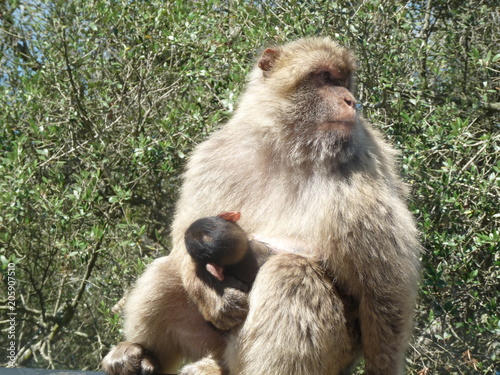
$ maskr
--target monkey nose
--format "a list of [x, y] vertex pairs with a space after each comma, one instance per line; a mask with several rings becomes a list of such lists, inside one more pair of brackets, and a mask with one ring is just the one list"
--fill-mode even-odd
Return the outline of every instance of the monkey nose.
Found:
[[356, 103], [357, 103], [355, 99], [351, 97], [344, 97], [344, 102], [350, 107], [354, 109], [355, 109]]

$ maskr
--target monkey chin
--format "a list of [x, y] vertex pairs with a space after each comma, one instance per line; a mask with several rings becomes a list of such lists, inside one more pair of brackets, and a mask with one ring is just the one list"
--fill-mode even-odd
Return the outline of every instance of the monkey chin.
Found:
[[354, 127], [355, 123], [354, 121], [347, 121], [339, 120], [337, 121], [328, 121], [318, 124], [317, 129], [317, 130], [322, 131], [330, 131], [337, 132], [343, 135], [343, 136], [350, 135]]

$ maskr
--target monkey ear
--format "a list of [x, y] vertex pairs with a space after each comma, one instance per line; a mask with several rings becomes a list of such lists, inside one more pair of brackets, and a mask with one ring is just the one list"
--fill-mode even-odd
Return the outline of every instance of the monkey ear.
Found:
[[241, 217], [241, 213], [238, 211], [223, 211], [225, 212], [221, 212], [218, 216], [228, 221], [234, 222], [238, 221]]
[[207, 263], [206, 268], [207, 271], [220, 281], [223, 281], [224, 279], [224, 267], [216, 265], [217, 264], [211, 263]]
[[262, 55], [258, 63], [259, 68], [263, 71], [266, 72], [270, 71], [273, 67], [274, 66], [276, 61], [279, 56], [279, 51], [274, 49], [268, 48], [262, 53]]

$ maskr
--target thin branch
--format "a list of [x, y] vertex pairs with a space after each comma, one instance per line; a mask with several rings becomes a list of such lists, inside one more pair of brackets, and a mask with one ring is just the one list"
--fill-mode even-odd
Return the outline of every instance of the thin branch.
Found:
[[88, 281], [96, 264], [100, 248], [103, 242], [108, 225], [106, 224], [104, 230], [95, 247], [91, 252], [90, 258], [87, 264], [86, 270], [77, 292], [76, 293], [72, 301], [61, 308], [60, 312], [62, 312], [61, 316], [58, 320], [52, 327], [49, 334], [39, 340], [36, 344], [32, 345], [27, 344], [25, 347], [20, 350], [16, 358], [16, 364], [21, 365], [30, 359], [34, 355], [36, 351], [46, 347], [45, 345], [50, 345], [54, 340], [56, 336], [61, 330], [61, 329], [69, 324], [84, 293]]
[[62, 32], [62, 36], [63, 54], [65, 60], [66, 66], [66, 72], [67, 70], [69, 80], [73, 90], [73, 99], [75, 100], [81, 120], [87, 131], [92, 132], [92, 123], [89, 119], [86, 110], [82, 104], [80, 98], [80, 93], [73, 76], [73, 72], [71, 66], [69, 55], [65, 29], [63, 28]]

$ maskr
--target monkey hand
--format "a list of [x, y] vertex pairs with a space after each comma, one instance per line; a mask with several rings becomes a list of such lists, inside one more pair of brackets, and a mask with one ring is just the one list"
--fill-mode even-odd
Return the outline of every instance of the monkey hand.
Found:
[[129, 342], [121, 342], [112, 349], [103, 360], [101, 365], [103, 370], [109, 375], [134, 375], [138, 374], [145, 375], [151, 375], [160, 371], [160, 366], [156, 358], [147, 352], [143, 347], [138, 344]]
[[242, 323], [246, 318], [248, 311], [248, 285], [233, 277], [227, 276], [223, 282], [218, 282], [216, 287], [217, 297], [213, 300], [211, 304], [206, 304], [199, 306], [203, 316], [217, 328], [223, 330], [229, 330]]
[[[222, 281], [218, 280], [208, 273], [185, 272], [183, 282], [184, 287], [191, 301], [195, 304], [205, 320], [211, 323], [217, 328], [225, 331], [231, 329], [244, 321], [248, 312], [248, 294], [249, 286], [240, 280], [228, 274]], [[183, 271], [189, 270], [189, 264]]]
[[[246, 283], [239, 279], [230, 275], [226, 275], [224, 280], [220, 283], [223, 289], [223, 292], [226, 293], [226, 289], [236, 289], [242, 292], [246, 295], [247, 295], [250, 289], [250, 286]], [[247, 298], [246, 296], [245, 299]]]

